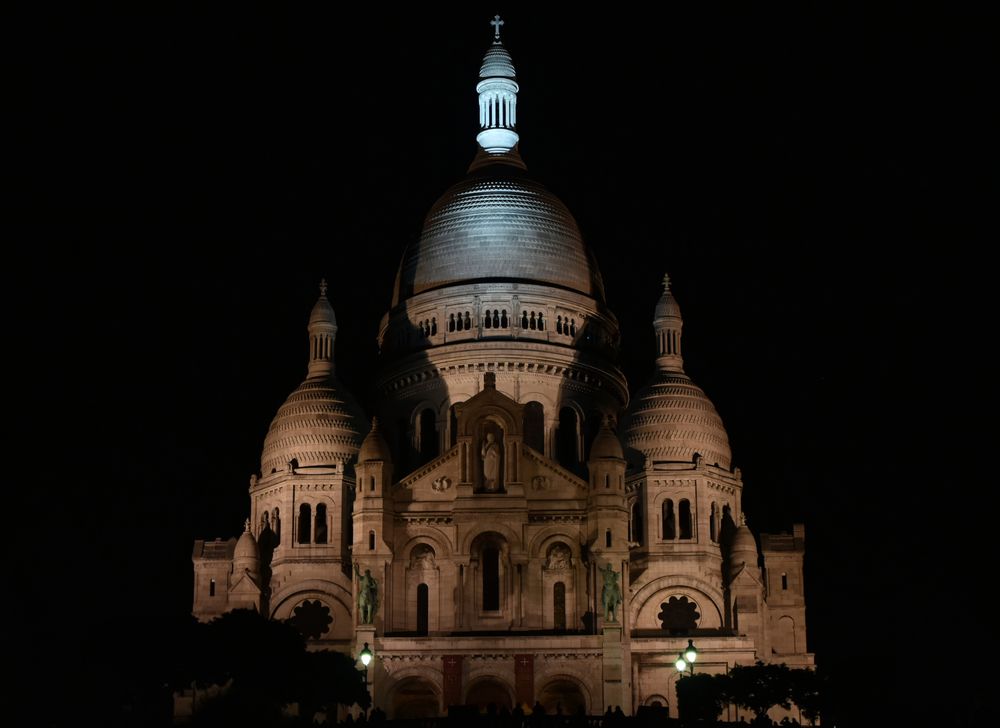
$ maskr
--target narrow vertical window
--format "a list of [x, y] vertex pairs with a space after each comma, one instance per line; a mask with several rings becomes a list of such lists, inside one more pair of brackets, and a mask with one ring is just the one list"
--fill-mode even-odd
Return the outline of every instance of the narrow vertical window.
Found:
[[315, 537], [315, 543], [320, 544], [326, 544], [328, 541], [327, 516], [326, 504], [319, 504], [316, 506], [314, 531]]
[[368, 548], [371, 552], [375, 550], [375, 531], [370, 529], [368, 537]]
[[522, 313], [521, 326], [522, 329], [528, 329], [529, 325], [528, 313], [526, 311]]
[[717, 518], [717, 504], [713, 501], [711, 504], [709, 527], [710, 525], [710, 539], [713, 543], [718, 541], [717, 526], [716, 522]]
[[607, 529], [606, 532], [606, 547], [610, 548], [612, 545], [612, 534], [611, 529]]
[[606, 473], [605, 478], [605, 487], [606, 489], [610, 489], [610, 475]]
[[565, 630], [567, 622], [566, 617], [566, 588], [564, 583], [560, 581], [554, 585], [553, 594], [553, 627], [557, 630]]
[[536, 401], [531, 401], [526, 404], [524, 411], [524, 443], [540, 453], [544, 453], [544, 408], [542, 404]]
[[450, 332], [455, 332], [455, 318], [453, 313], [449, 315], [448, 330]]
[[673, 502], [671, 499], [666, 499], [662, 505], [662, 532], [664, 540], [672, 540], [676, 537], [675, 528], [675, 518]]
[[529, 324], [529, 328], [532, 330], [536, 330], [537, 326], [537, 322], [535, 316], [535, 312], [531, 312]]
[[482, 608], [486, 611], [496, 611], [500, 609], [500, 586], [499, 563], [499, 550], [494, 547], [483, 548], [482, 557], [482, 572], [483, 576], [482, 589]]
[[420, 458], [420, 465], [428, 462], [439, 454], [438, 449], [438, 440], [436, 428], [436, 417], [434, 412], [429, 407], [421, 411], [419, 418]]
[[579, 426], [577, 412], [572, 407], [565, 407], [560, 410], [559, 417], [559, 422], [556, 439], [557, 460], [562, 467], [575, 471], [579, 461], [578, 449], [579, 435]]
[[538, 330], [543, 331], [545, 327], [545, 324], [542, 311], [538, 313], [537, 326]]
[[691, 539], [693, 533], [691, 507], [690, 502], [686, 499], [682, 499], [679, 503], [679, 535], [680, 539]]
[[426, 636], [429, 630], [429, 589], [427, 584], [421, 583], [417, 588], [416, 628], [419, 635]]
[[509, 323], [506, 310], [502, 310], [501, 313], [500, 322], [501, 328], [508, 329]]
[[489, 311], [487, 310], [483, 320], [483, 326], [488, 329], [492, 327], [492, 317]]
[[470, 313], [465, 311], [464, 326], [464, 330], [470, 330], [472, 326]]
[[631, 540], [641, 545], [643, 542], [643, 525], [641, 501], [637, 499], [633, 504], [631, 510]]
[[298, 530], [298, 544], [307, 544], [311, 542], [311, 506], [308, 504], [301, 504], [299, 509]]
[[782, 573], [781, 576], [781, 580], [782, 590], [787, 590], [788, 588], [788, 580], [787, 573]]
[[498, 310], [493, 310], [493, 328], [500, 328], [500, 323], [501, 323]]
[[210, 583], [209, 596], [214, 597], [216, 593], [216, 579], [210, 579]]
[[374, 492], [376, 488], [376, 479], [374, 475], [370, 477], [370, 482], [369, 480], [370, 490], [372, 492]]
[[437, 334], [437, 328], [436, 317], [435, 317], [431, 319], [431, 334], [432, 336]]
[[562, 318], [561, 316], [557, 316], [556, 330], [557, 334], [562, 334], [563, 332]]

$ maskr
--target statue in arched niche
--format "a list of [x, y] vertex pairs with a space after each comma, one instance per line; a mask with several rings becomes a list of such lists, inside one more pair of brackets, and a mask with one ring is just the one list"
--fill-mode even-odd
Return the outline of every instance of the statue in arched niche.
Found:
[[487, 423], [483, 430], [480, 450], [482, 479], [481, 488], [483, 492], [495, 493], [503, 490], [502, 486], [503, 446], [501, 436], [503, 431], [493, 423]]

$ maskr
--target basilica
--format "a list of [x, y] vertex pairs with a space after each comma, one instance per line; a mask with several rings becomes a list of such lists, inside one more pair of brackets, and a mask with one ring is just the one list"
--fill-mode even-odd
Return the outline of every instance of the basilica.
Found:
[[684, 370], [681, 309], [667, 277], [650, 320], [657, 350], [648, 381], [633, 394], [617, 362], [619, 328], [596, 264], [569, 209], [530, 174], [518, 151], [516, 73], [496, 20], [478, 80], [479, 144], [466, 176], [446, 191], [428, 212], [419, 239], [402, 252], [390, 306], [377, 331], [380, 353], [374, 412], [365, 414], [335, 376], [337, 319], [323, 286], [308, 319], [309, 360], [306, 377], [277, 411], [264, 441], [259, 472], [250, 476], [248, 519], [239, 539], [194, 542], [194, 613], [202, 621], [240, 607], [293, 623], [313, 647], [358, 655], [366, 645], [373, 656], [368, 671], [374, 703], [394, 719], [442, 715], [453, 705], [532, 706], [598, 714], [615, 705], [632, 714], [641, 706], [661, 705], [676, 717], [677, 658], [690, 644], [697, 649], [696, 670], [713, 673], [759, 660], [808, 667], [803, 582], [804, 527], [796, 523], [788, 534], [754, 534], [743, 511], [741, 471], [732, 461], [727, 432], [712, 402]]

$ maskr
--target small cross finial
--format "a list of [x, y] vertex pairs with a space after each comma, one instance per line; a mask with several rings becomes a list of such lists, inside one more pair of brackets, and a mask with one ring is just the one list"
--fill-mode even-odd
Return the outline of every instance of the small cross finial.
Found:
[[248, 517], [245, 521], [245, 531], [248, 532], [250, 531], [250, 527], [251, 523], [249, 518]]
[[664, 292], [670, 292], [670, 278], [668, 273], [665, 273], [663, 277]]
[[319, 287], [321, 296], [326, 296], [328, 286], [325, 278], [322, 278]]
[[494, 18], [494, 19], [490, 21], [490, 25], [494, 26], [495, 30], [495, 40], [498, 41], [500, 40], [500, 27], [504, 25], [504, 21], [500, 17], [498, 13]]

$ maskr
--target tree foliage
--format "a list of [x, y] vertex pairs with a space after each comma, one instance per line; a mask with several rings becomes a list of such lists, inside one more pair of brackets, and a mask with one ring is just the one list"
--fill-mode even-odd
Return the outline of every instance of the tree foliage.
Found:
[[678, 705], [680, 716], [686, 721], [715, 721], [722, 710], [724, 703], [720, 680], [724, 675], [713, 675], [706, 673], [701, 673], [679, 678], [676, 686]]

